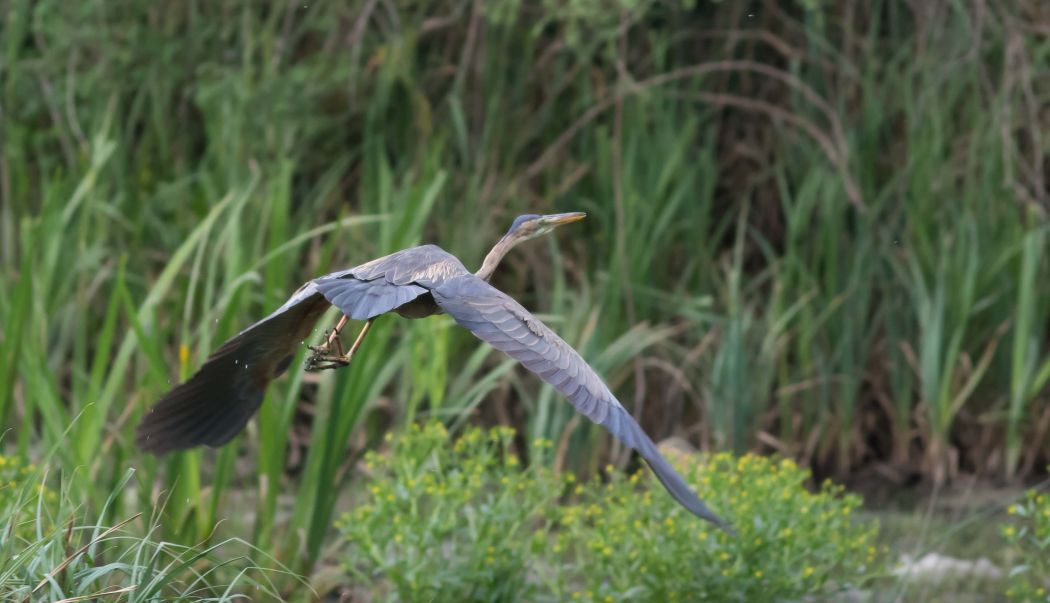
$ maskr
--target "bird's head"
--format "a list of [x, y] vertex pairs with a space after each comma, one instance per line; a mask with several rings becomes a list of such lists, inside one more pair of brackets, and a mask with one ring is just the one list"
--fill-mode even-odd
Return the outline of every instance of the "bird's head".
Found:
[[582, 212], [570, 212], [566, 213], [544, 215], [530, 214], [521, 215], [516, 218], [503, 238], [505, 242], [515, 244], [549, 233], [556, 227], [583, 219], [587, 215]]
[[507, 232], [486, 256], [482, 266], [475, 274], [483, 280], [489, 280], [504, 254], [518, 244], [525, 241], [548, 233], [558, 226], [583, 219], [587, 215], [582, 212], [543, 215], [531, 214], [522, 215], [516, 218]]

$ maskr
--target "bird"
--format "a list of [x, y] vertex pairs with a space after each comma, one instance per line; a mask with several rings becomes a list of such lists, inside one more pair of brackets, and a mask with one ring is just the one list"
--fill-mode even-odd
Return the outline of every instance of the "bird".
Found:
[[[408, 248], [348, 269], [338, 271], [307, 281], [279, 308], [230, 339], [213, 352], [194, 375], [165, 394], [143, 416], [136, 430], [136, 443], [142, 451], [156, 455], [200, 446], [221, 447], [239, 433], [261, 404], [268, 384], [284, 373], [321, 315], [334, 305], [343, 315], [319, 345], [308, 347], [313, 352], [304, 365], [309, 372], [336, 369], [350, 364], [375, 319], [392, 312], [413, 320], [444, 313], [481, 340], [512, 357], [563, 395], [578, 411], [639, 453], [671, 496], [689, 512], [732, 533], [732, 528], [699, 498], [588, 363], [571, 346], [515, 300], [488, 282], [502, 259], [514, 246], [586, 217], [583, 211], [543, 215], [531, 214], [519, 215], [483, 260], [481, 268], [472, 274], [455, 256], [432, 243]], [[338, 336], [349, 319], [365, 322], [351, 348], [344, 353]]]

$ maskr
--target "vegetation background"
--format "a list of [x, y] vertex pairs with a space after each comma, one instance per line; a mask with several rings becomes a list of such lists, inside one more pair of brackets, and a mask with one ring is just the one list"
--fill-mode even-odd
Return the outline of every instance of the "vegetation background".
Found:
[[[1050, 266], [1047, 260], [1050, 157], [1050, 10], [1041, 0], [793, 1], [622, 0], [268, 2], [217, 0], [183, 2], [0, 0], [0, 423], [6, 452], [44, 462], [71, 496], [110, 526], [143, 511], [167, 540], [211, 543], [230, 531], [298, 572], [310, 572], [329, 539], [343, 483], [353, 478], [356, 459], [386, 433], [423, 417], [521, 428], [517, 446], [526, 457], [585, 474], [632, 460], [545, 387], [442, 317], [423, 321], [380, 320], [351, 368], [316, 377], [298, 372], [276, 384], [246, 435], [223, 449], [147, 459], [133, 448], [132, 428], [148, 405], [193, 370], [218, 343], [279, 304], [307, 278], [422, 242], [436, 242], [473, 266], [518, 213], [584, 210], [589, 219], [512, 253], [494, 280], [580, 349], [655, 439], [676, 435], [703, 450], [777, 452], [838, 481], [949, 484], [971, 475], [997, 484], [1039, 479], [1050, 459]], [[556, 443], [549, 452], [532, 449], [538, 439]], [[215, 531], [223, 518], [241, 527]]]

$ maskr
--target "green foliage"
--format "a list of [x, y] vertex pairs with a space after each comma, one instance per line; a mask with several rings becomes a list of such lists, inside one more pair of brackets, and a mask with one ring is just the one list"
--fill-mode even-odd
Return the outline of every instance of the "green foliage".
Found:
[[36, 530], [47, 529], [47, 525], [37, 525], [51, 517], [58, 497], [55, 491], [43, 482], [36, 466], [14, 456], [5, 456], [0, 453], [0, 551], [13, 549], [12, 542], [29, 538]]
[[1045, 603], [1050, 601], [1050, 495], [1036, 490], [1029, 490], [1023, 500], [1009, 507], [1008, 511], [1013, 517], [1013, 521], [1001, 527], [1001, 534], [1009, 545], [1014, 564], [1010, 572], [1009, 587], [1007, 594], [1010, 601], [1030, 603]]
[[735, 537], [697, 520], [678, 506], [644, 470], [629, 477], [611, 471], [609, 484], [592, 483], [581, 489], [577, 503], [560, 508], [554, 550], [566, 551], [559, 595], [581, 587], [571, 598], [593, 601], [756, 601], [786, 600], [856, 586], [867, 577], [878, 575], [883, 566], [874, 544], [878, 525], [857, 521], [853, 514], [861, 502], [857, 495], [843, 495], [841, 488], [826, 484], [815, 494], [804, 488], [810, 474], [788, 460], [779, 461], [763, 456], [720, 453], [708, 458], [681, 458], [678, 464], [686, 478], [737, 531]]
[[[678, 431], [713, 449], [780, 450], [840, 476], [875, 460], [949, 481], [960, 467], [994, 477], [1036, 472], [1050, 455], [1045, 435], [1050, 359], [1044, 335], [1050, 322], [1045, 166], [1050, 45], [1042, 2], [934, 3], [920, 11], [901, 1], [755, 3], [631, 0], [515, 2], [417, 2], [186, 2], [7, 0], [0, 9], [0, 421], [5, 453], [36, 460], [52, 454], [79, 500], [96, 514], [131, 466], [136, 486], [113, 504], [114, 518], [155, 513], [160, 539], [185, 545], [247, 535], [263, 551], [305, 573], [321, 556], [348, 473], [348, 459], [379, 442], [384, 430], [433, 412], [457, 425], [480, 413], [487, 422], [528, 426], [522, 455], [548, 462], [555, 454], [532, 441], [557, 441], [559, 461], [584, 475], [629, 458], [546, 386], [441, 317], [415, 322], [381, 318], [351, 368], [309, 379], [296, 370], [274, 383], [247, 433], [222, 449], [144, 459], [133, 446], [133, 427], [146, 407], [196, 368], [219, 343], [276, 307], [307, 278], [422, 242], [437, 242], [474, 267], [517, 212], [587, 210], [589, 220], [515, 251], [495, 280], [578, 348], [656, 438]], [[156, 490], [180, 502], [158, 511]]]
[[404, 436], [394, 439], [389, 455], [368, 454], [365, 463], [370, 476], [364, 483], [370, 495], [353, 511], [344, 515], [337, 525], [347, 543], [345, 565], [358, 583], [372, 586], [377, 600], [424, 601], [533, 601], [538, 594], [538, 585], [528, 579], [530, 570], [542, 557], [550, 522], [548, 518], [564, 488], [562, 482], [547, 470], [536, 468], [523, 470], [510, 445], [515, 431], [505, 427], [486, 431], [469, 427], [452, 447], [443, 424], [431, 423], [421, 428], [415, 423]]
[[[789, 599], [853, 586], [881, 570], [881, 559], [874, 546], [877, 525], [859, 522], [852, 516], [861, 500], [827, 484], [814, 494], [803, 486], [810, 476], [789, 460], [779, 461], [755, 455], [682, 458], [679, 464], [686, 478], [739, 532], [734, 537], [684, 512], [644, 470], [627, 478], [609, 466], [609, 482], [576, 483], [571, 474], [559, 477], [540, 467], [523, 468], [510, 447], [514, 431], [502, 427], [486, 432], [471, 427], [450, 446], [444, 426], [431, 424], [394, 439], [387, 455], [370, 454], [366, 461], [368, 494], [355, 510], [344, 515], [337, 525], [345, 539], [344, 563], [358, 583], [371, 585], [377, 599], [407, 601], [675, 601], [753, 601]], [[560, 506], [554, 503], [567, 497], [571, 500]]]
[[229, 539], [206, 546], [181, 546], [155, 538], [156, 524], [146, 522], [137, 514], [115, 523], [109, 521], [116, 500], [123, 494], [132, 472], [126, 474], [97, 516], [93, 516], [69, 489], [74, 480], [58, 480], [57, 491], [41, 484], [41, 470], [7, 457], [0, 457], [0, 475], [5, 478], [0, 490], [0, 601], [49, 601], [112, 600], [133, 603], [153, 601], [194, 602], [236, 600], [239, 593], [252, 593], [256, 599], [280, 599], [270, 578], [280, 572], [264, 572], [250, 556], [262, 553], [240, 539]]

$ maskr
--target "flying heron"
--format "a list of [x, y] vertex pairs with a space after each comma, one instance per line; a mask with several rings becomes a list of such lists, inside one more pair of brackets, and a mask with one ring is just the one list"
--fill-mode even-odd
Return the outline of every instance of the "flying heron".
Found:
[[[332, 304], [342, 312], [342, 318], [307, 360], [306, 369], [313, 371], [337, 368], [349, 364], [375, 318], [390, 311], [411, 319], [445, 313], [482, 340], [514, 358], [566, 397], [577, 410], [639, 453], [674, 499], [695, 515], [725, 528], [729, 528], [689, 487], [586, 361], [569, 345], [521, 305], [488, 282], [505, 253], [518, 244], [585, 217], [582, 212], [560, 214], [519, 216], [487, 255], [477, 273], [470, 273], [457, 258], [433, 244], [406, 249], [349, 269], [328, 274], [304, 283], [280, 308], [221, 345], [189, 380], [173, 388], [146, 413], [137, 429], [137, 444], [142, 450], [156, 454], [203, 445], [220, 447], [240, 432], [262, 402], [267, 384], [287, 370], [300, 344], [309, 335], [320, 315]], [[338, 336], [348, 319], [366, 321], [350, 349], [344, 354]]]

